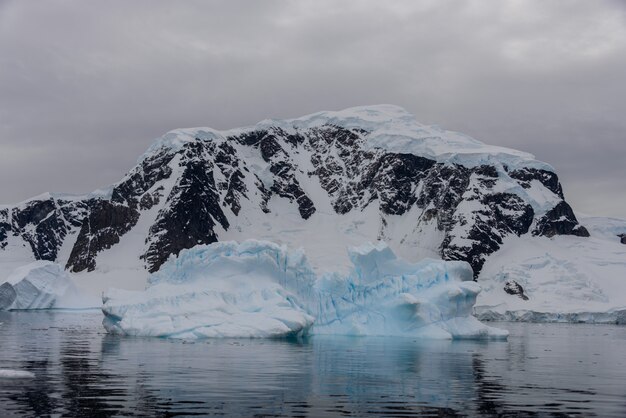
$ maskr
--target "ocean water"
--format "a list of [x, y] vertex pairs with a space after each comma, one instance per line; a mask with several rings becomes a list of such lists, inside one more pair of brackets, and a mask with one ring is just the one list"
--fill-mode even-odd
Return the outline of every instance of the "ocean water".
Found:
[[196, 342], [111, 336], [103, 331], [100, 312], [73, 313], [56, 311], [0, 312], [0, 369], [31, 371], [35, 377], [27, 379], [0, 378], [0, 416], [152, 416], [289, 416], [312, 417], [339, 416], [406, 416], [537, 416], [626, 417], [626, 327], [603, 325], [498, 323], [494, 325], [511, 330], [511, 336], [507, 342], [422, 341], [405, 338], [360, 338], [336, 336], [318, 336], [302, 341], [268, 340], [205, 340]]

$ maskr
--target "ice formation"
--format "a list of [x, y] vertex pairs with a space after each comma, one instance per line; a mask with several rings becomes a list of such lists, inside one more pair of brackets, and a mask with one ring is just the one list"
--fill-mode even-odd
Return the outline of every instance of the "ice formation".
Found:
[[321, 334], [400, 336], [435, 338], [506, 338], [508, 332], [484, 325], [472, 316], [472, 307], [481, 288], [472, 280], [472, 271], [468, 263], [427, 260], [414, 264], [398, 259], [385, 243], [369, 244], [349, 249], [352, 268], [349, 274], [329, 273], [318, 276], [309, 265], [303, 250], [294, 250], [266, 241], [248, 240], [240, 244], [234, 241], [202, 245], [181, 252], [177, 258], [170, 258], [159, 271], [150, 276], [147, 289], [142, 292], [111, 289], [103, 297], [104, 325], [108, 332], [129, 335], [186, 338], [219, 337], [270, 337]]
[[26, 265], [16, 268], [6, 281], [0, 287], [0, 310], [14, 310], [47, 309], [55, 307], [62, 307], [66, 305], [74, 307], [78, 306], [80, 297], [68, 273], [58, 264], [47, 261], [36, 261]]

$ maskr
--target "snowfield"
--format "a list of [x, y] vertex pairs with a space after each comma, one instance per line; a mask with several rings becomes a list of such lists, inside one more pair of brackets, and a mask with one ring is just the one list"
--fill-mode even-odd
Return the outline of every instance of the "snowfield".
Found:
[[385, 243], [368, 244], [348, 250], [353, 267], [348, 275], [332, 273], [318, 277], [309, 264], [303, 250], [288, 250], [285, 246], [263, 241], [249, 240], [240, 244], [233, 241], [199, 246], [184, 251], [176, 258], [170, 258], [157, 273], [151, 275], [145, 292], [110, 290], [103, 297], [104, 326], [109, 332], [128, 335], [179, 338], [230, 337], [276, 337], [321, 334], [400, 336], [447, 339], [458, 338], [507, 338], [507, 331], [486, 326], [472, 316], [472, 307], [481, 288], [472, 280], [472, 271], [467, 263], [426, 260], [414, 264], [398, 259]]
[[[582, 218], [581, 223], [589, 228], [592, 237], [556, 236], [551, 238], [527, 236], [507, 239], [500, 250], [489, 257], [478, 279], [483, 291], [478, 297], [475, 312], [481, 320], [503, 320], [545, 322], [578, 322], [626, 324], [626, 245], [621, 244], [618, 234], [626, 232], [626, 221], [606, 218]], [[524, 300], [517, 295], [507, 294], [504, 289], [505, 283], [511, 280], [521, 285], [528, 300]]]

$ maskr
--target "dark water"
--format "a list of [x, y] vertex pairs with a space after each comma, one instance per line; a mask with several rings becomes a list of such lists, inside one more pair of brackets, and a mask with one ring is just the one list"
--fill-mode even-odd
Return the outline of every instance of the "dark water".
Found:
[[0, 379], [0, 416], [164, 416], [187, 415], [324, 417], [329, 416], [576, 416], [626, 417], [626, 327], [591, 325], [496, 324], [512, 332], [509, 342], [418, 341], [395, 338], [316, 337], [304, 342], [256, 340], [210, 340], [192, 343], [154, 339], [107, 336], [100, 327], [100, 313], [21, 312], [0, 314], [0, 369], [19, 369], [34, 372], [35, 380]]

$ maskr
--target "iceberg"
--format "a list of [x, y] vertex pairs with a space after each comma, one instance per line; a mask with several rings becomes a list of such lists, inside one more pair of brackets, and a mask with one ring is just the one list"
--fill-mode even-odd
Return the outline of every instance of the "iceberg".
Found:
[[0, 310], [23, 310], [56, 308], [76, 305], [76, 299], [80, 299], [80, 295], [68, 273], [58, 264], [48, 261], [36, 261], [29, 264], [16, 268], [9, 276], [6, 282], [0, 285]]
[[400, 336], [449, 339], [468, 338], [505, 339], [509, 332], [484, 325], [471, 314], [480, 286], [472, 280], [472, 268], [465, 262], [433, 260], [411, 263], [398, 258], [385, 243], [368, 244], [348, 249], [352, 267], [347, 275], [334, 272], [317, 275], [311, 267], [303, 251], [266, 241], [248, 240], [241, 243], [229, 241], [197, 246], [169, 259], [158, 271], [150, 276], [145, 291], [109, 290], [103, 295], [104, 326], [108, 332], [125, 335], [190, 339], [212, 337], [298, 337], [319, 334], [334, 334], [368, 336]]

